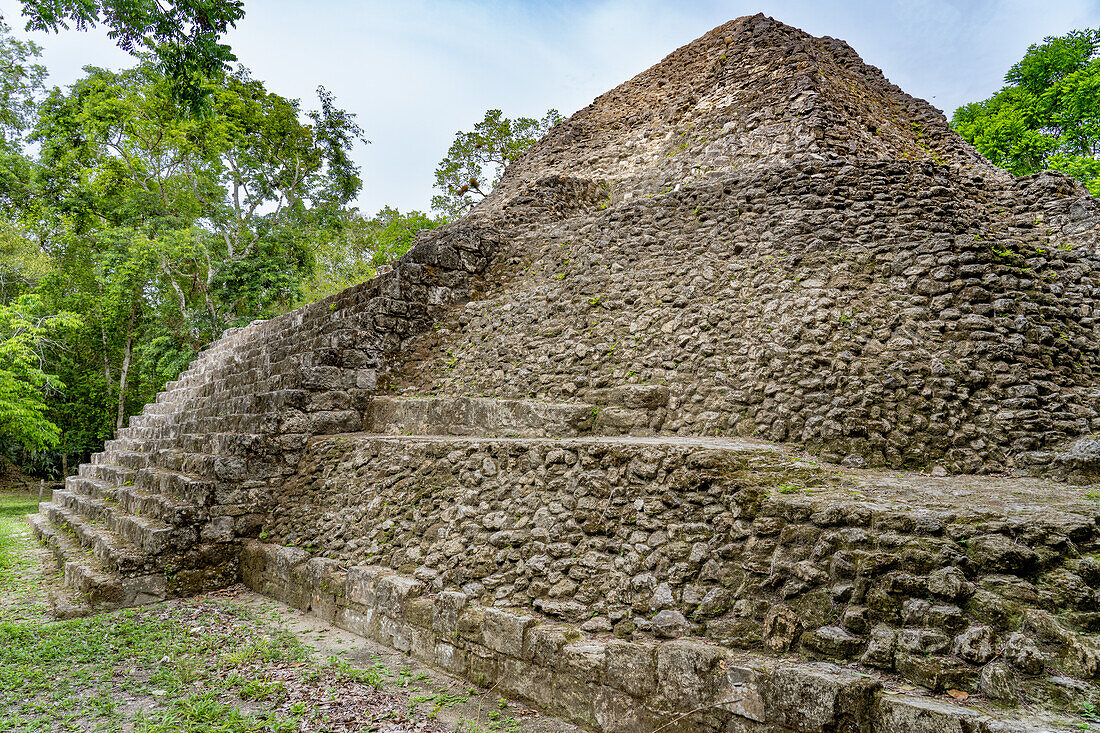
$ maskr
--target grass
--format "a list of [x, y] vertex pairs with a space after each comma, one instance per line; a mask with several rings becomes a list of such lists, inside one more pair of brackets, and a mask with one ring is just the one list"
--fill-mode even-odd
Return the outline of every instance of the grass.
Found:
[[37, 585], [32, 581], [37, 560], [33, 553], [28, 550], [32, 537], [25, 516], [38, 510], [38, 494], [22, 494], [0, 494], [0, 596], [4, 601], [4, 606], [0, 613], [0, 620], [15, 609], [9, 606], [25, 608], [38, 590]]
[[520, 731], [517, 721], [495, 709], [483, 723], [460, 717], [447, 728], [437, 717], [444, 710], [467, 703], [469, 695], [439, 690], [407, 666], [393, 672], [375, 655], [365, 664], [320, 655], [287, 628], [277, 607], [255, 610], [235, 602], [230, 594], [162, 603], [60, 622], [47, 615], [46, 586], [57, 579], [44, 576], [38, 557], [39, 550], [24, 515], [37, 511], [37, 494], [0, 494], [0, 732], [205, 733], [289, 733], [296, 731], [376, 730], [384, 723], [408, 723], [392, 730], [452, 731], [457, 729]]
[[317, 668], [313, 683], [300, 686], [320, 694], [356, 681], [339, 671], [311, 663], [309, 649], [272, 619], [224, 601], [208, 600], [161, 604], [66, 621], [51, 621], [45, 615], [44, 589], [36, 545], [24, 516], [37, 510], [37, 495], [0, 495], [0, 731], [121, 731], [126, 727], [138, 733], [184, 732], [227, 733], [298, 731], [301, 721], [319, 717], [311, 712], [313, 705], [287, 706], [282, 682], [268, 681], [273, 672], [296, 679]]

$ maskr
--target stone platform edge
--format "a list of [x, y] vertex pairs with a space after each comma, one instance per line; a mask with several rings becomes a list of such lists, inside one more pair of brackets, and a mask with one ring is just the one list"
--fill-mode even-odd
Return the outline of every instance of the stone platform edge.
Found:
[[293, 548], [249, 540], [242, 554], [243, 581], [248, 588], [356, 634], [407, 654], [428, 665], [491, 690], [526, 700], [543, 710], [599, 733], [722, 731], [726, 733], [823, 733], [830, 731], [860, 733], [1050, 733], [1073, 730], [1072, 724], [1053, 725], [1034, 719], [1008, 718], [938, 699], [885, 692], [880, 680], [827, 662], [802, 663], [736, 651], [688, 637], [665, 641], [634, 641], [596, 637], [568, 624], [545, 621], [520, 609], [502, 609], [474, 604], [459, 590], [428, 594], [422, 581], [378, 566], [349, 566]]

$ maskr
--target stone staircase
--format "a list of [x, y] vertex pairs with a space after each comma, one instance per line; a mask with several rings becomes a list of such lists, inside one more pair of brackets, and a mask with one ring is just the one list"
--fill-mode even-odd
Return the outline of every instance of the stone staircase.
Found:
[[137, 605], [224, 586], [237, 576], [236, 550], [227, 546], [234, 539], [212, 509], [215, 484], [205, 455], [198, 461], [176, 447], [209, 442], [208, 436], [179, 433], [182, 408], [210, 389], [209, 372], [231, 360], [243, 337], [236, 328], [197, 357], [194, 363], [110, 441], [54, 493], [30, 519], [35, 535], [51, 550], [67, 587], [76, 593], [76, 598], [58, 598], [55, 603], [73, 612], [80, 604], [98, 610]]
[[407, 339], [429, 328], [440, 310], [468, 297], [471, 279], [485, 267], [498, 243], [492, 231], [469, 226], [442, 228], [424, 236], [390, 272], [281, 317], [226, 331], [150, 404], [72, 476], [30, 520], [37, 536], [52, 552], [67, 589], [60, 590], [54, 606], [64, 614], [129, 606], [216, 589], [238, 581], [241, 541], [254, 537], [283, 480], [294, 473], [298, 453], [311, 437], [360, 430], [369, 419], [379, 371]]

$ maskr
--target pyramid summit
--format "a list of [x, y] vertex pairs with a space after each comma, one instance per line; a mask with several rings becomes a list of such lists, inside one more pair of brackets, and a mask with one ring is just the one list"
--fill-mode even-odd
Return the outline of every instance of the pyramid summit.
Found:
[[43, 505], [32, 521], [73, 593], [56, 599], [61, 613], [87, 612], [184, 596], [236, 582], [495, 691], [524, 699], [593, 731], [1073, 731], [1076, 712], [1100, 706], [1100, 507], [1087, 484], [1100, 480], [1097, 320], [1100, 208], [1079, 183], [1056, 173], [1015, 179], [979, 157], [929, 104], [905, 95], [846, 46], [755, 15], [718, 27], [564, 121], [505, 171], [497, 188], [464, 218], [422, 235], [391, 271], [292, 313], [227, 332]]
[[556, 174], [615, 182], [623, 194], [654, 194], [670, 184], [681, 186], [733, 171], [797, 160], [867, 159], [929, 161], [1003, 179], [1005, 174], [979, 155], [949, 127], [941, 111], [891, 85], [878, 69], [866, 65], [849, 45], [833, 38], [817, 38], [759, 14], [729, 22], [669, 55], [665, 60], [602, 96], [558, 127], [509, 170], [495, 198], [504, 202], [541, 176]]

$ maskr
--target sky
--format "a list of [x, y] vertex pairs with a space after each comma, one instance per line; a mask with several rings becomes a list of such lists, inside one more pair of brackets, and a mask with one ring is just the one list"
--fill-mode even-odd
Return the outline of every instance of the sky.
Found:
[[[541, 117], [549, 107], [568, 115], [717, 25], [759, 11], [818, 36], [829, 35], [848, 41], [865, 61], [880, 68], [892, 82], [950, 114], [957, 106], [986, 98], [1001, 87], [1006, 70], [1035, 42], [1076, 29], [1100, 26], [1100, 0], [698, 0], [564, 0], [496, 1], [448, 0], [245, 0], [246, 16], [227, 38], [239, 60], [274, 93], [301, 99], [306, 110], [316, 105], [315, 87], [322, 84], [334, 94], [340, 107], [356, 114], [371, 143], [354, 151], [365, 181], [358, 206], [367, 215], [387, 204], [402, 209], [429, 209], [435, 170], [457, 131], [470, 129], [491, 107], [509, 116]], [[24, 33], [18, 0], [0, 0], [0, 11], [18, 35], [41, 43], [51, 85], [65, 86], [78, 79], [85, 64], [121, 69], [134, 62], [101, 32]]]

